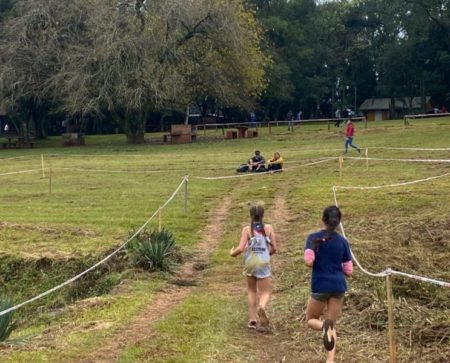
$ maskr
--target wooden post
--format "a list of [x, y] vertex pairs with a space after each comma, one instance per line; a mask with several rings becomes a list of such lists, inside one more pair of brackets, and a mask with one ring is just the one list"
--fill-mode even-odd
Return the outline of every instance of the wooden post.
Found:
[[365, 128], [367, 128], [368, 124], [367, 119], [368, 118], [364, 116]]
[[272, 134], [271, 126], [271, 122], [270, 121], [268, 122], [269, 134]]
[[207, 126], [203, 125], [204, 131], [204, 136], [206, 136], [206, 127]]
[[370, 169], [369, 168], [369, 164], [368, 153], [368, 148], [367, 146], [365, 151], [366, 161], [366, 170]]
[[162, 228], [163, 224], [163, 210], [161, 206], [158, 211], [158, 231], [161, 232], [163, 227]]
[[45, 178], [45, 171], [44, 160], [44, 156], [45, 155], [41, 154], [41, 160], [42, 174], [42, 178]]
[[52, 169], [50, 166], [49, 177], [49, 194], [53, 193], [52, 192]]
[[184, 202], [184, 212], [187, 213], [188, 207], [188, 180], [186, 177], [185, 181], [185, 185]]
[[339, 181], [341, 181], [343, 173], [343, 166], [344, 160], [343, 156], [340, 156], [339, 159]]
[[387, 274], [386, 279], [386, 288], [388, 307], [388, 335], [389, 343], [390, 359], [390, 363], [396, 363], [396, 348], [395, 344], [394, 321], [393, 305], [392, 282], [392, 276]]

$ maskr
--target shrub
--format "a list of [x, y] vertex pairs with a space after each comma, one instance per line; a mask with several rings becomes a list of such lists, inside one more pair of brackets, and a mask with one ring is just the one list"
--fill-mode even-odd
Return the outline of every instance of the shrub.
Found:
[[[1, 316], [0, 317], [0, 342], [5, 342], [9, 337], [12, 332], [16, 327], [16, 322], [12, 321], [13, 312], [10, 312]], [[12, 301], [10, 298], [6, 297], [1, 297], [0, 300], [0, 311], [4, 311], [12, 306]]]
[[176, 263], [179, 259], [179, 255], [175, 240], [171, 232], [163, 228], [161, 231], [154, 231], [150, 233], [147, 231], [142, 232], [131, 244], [129, 250], [131, 254], [131, 259], [133, 264], [149, 270], [156, 270], [169, 271]]

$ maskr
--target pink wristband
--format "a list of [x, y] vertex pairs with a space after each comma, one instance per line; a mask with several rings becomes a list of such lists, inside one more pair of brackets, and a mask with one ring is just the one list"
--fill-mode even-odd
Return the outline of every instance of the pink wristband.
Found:
[[344, 262], [342, 265], [343, 271], [346, 276], [350, 276], [352, 274], [353, 270], [353, 264], [351, 259], [350, 261]]
[[311, 249], [306, 249], [304, 253], [304, 259], [305, 263], [310, 264], [312, 264], [315, 260], [315, 254], [313, 250]]

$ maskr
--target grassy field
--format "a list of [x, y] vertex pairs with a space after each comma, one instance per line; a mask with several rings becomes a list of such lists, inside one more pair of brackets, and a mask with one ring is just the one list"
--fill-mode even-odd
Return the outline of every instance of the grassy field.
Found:
[[[187, 145], [160, 145], [161, 134], [150, 134], [146, 145], [125, 145], [123, 135], [88, 137], [86, 147], [62, 148], [58, 137], [39, 142], [33, 150], [2, 150], [0, 157], [0, 194], [0, 268], [1, 294], [12, 296], [16, 303], [38, 294], [88, 267], [121, 243], [167, 200], [184, 176], [188, 174], [188, 212], [184, 213], [184, 196], [182, 191], [163, 212], [164, 225], [173, 232], [188, 259], [195, 258], [195, 248], [203, 241], [206, 226], [215, 224], [215, 212], [227, 200], [231, 205], [217, 233], [217, 245], [206, 267], [185, 298], [151, 324], [151, 334], [134, 343], [125, 339], [115, 358], [121, 362], [275, 362], [320, 362], [324, 354], [320, 352], [320, 337], [306, 329], [303, 322], [309, 287], [310, 271], [302, 265], [303, 244], [308, 233], [318, 229], [323, 208], [334, 203], [332, 186], [369, 186], [399, 183], [450, 173], [450, 163], [434, 163], [370, 160], [368, 168], [363, 154], [368, 146], [369, 157], [387, 159], [450, 159], [450, 150], [409, 150], [400, 148], [450, 148], [450, 118], [415, 120], [407, 128], [399, 121], [356, 125], [355, 143], [363, 148], [362, 158], [354, 149], [347, 154], [357, 159], [345, 159], [340, 179], [337, 159], [309, 166], [304, 164], [341, 155], [343, 144], [342, 129], [327, 130], [323, 125], [301, 125], [291, 134], [283, 127], [274, 128], [271, 136], [264, 127], [256, 139], [223, 140], [220, 129], [199, 134], [199, 142]], [[119, 335], [164, 291], [174, 288], [170, 274], [148, 273], [129, 267], [124, 254], [70, 286], [38, 302], [26, 306], [15, 313], [20, 326], [15, 336], [30, 335], [28, 345], [0, 348], [0, 360], [14, 362], [92, 361], [93, 353]], [[343, 223], [354, 253], [365, 267], [374, 272], [390, 268], [450, 281], [448, 265], [450, 254], [450, 177], [444, 177], [423, 183], [375, 190], [337, 190], [337, 199], [344, 214]], [[447, 289], [394, 277], [396, 331], [399, 362], [446, 362], [450, 353], [450, 295]], [[252, 334], [246, 331], [246, 305], [244, 280], [241, 274], [241, 261], [228, 258], [229, 248], [237, 242], [241, 227], [248, 222], [248, 204], [252, 201], [263, 201], [267, 210], [267, 219], [279, 232], [281, 252], [275, 259], [275, 289], [270, 311], [274, 327], [272, 335]], [[357, 270], [349, 282], [350, 288], [340, 323], [338, 362], [388, 362], [386, 331], [387, 312], [384, 280], [371, 278]], [[232, 179], [206, 180], [198, 177], [234, 176], [234, 169], [249, 157], [256, 148], [267, 158], [275, 151], [280, 151], [287, 162], [285, 173]], [[51, 194], [48, 188], [51, 167]], [[46, 176], [41, 171], [43, 158]], [[24, 174], [6, 174], [29, 170]], [[149, 225], [156, 227], [157, 219]]]

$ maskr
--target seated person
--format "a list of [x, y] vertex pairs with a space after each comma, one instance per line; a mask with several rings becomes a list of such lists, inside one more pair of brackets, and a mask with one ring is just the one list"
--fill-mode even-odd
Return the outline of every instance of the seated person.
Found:
[[283, 163], [283, 159], [280, 154], [279, 152], [275, 152], [273, 157], [268, 161], [269, 165], [268, 166], [268, 171], [282, 171]]
[[263, 172], [267, 171], [265, 167], [265, 158], [261, 155], [259, 150], [256, 150], [254, 154], [247, 162], [247, 164], [243, 164], [235, 171], [240, 172], [246, 172], [250, 171], [257, 172]]
[[265, 164], [265, 158], [261, 155], [259, 150], [256, 150], [254, 154], [248, 161], [249, 170], [255, 172], [264, 172], [266, 171]]

